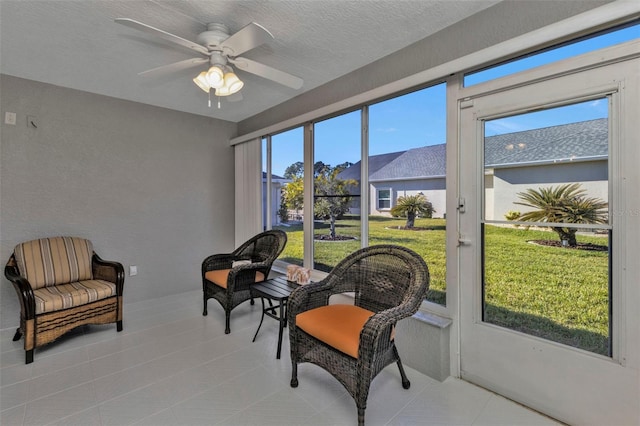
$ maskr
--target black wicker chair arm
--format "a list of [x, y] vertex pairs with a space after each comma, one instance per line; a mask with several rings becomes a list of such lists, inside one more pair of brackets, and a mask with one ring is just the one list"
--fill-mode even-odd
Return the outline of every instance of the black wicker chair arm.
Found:
[[20, 275], [17, 267], [15, 263], [15, 259], [12, 255], [5, 268], [5, 276], [13, 285], [19, 297], [22, 309], [26, 319], [31, 319], [35, 318], [35, 299], [32, 287], [28, 280]]
[[248, 286], [256, 282], [255, 277], [256, 272], [260, 272], [263, 273], [266, 279], [270, 271], [270, 265], [263, 262], [257, 262], [255, 263], [239, 265], [235, 267], [231, 268], [227, 280], [227, 289], [232, 293], [235, 287]]
[[202, 270], [203, 274], [208, 271], [214, 270], [225, 269], [230, 269], [234, 260], [237, 260], [232, 253], [226, 253], [224, 254], [215, 254], [205, 258], [202, 264]]
[[376, 313], [367, 320], [360, 335], [360, 343], [359, 354], [362, 358], [361, 350], [370, 352], [370, 348], [386, 348], [392, 343], [391, 334], [393, 328], [399, 320], [412, 316], [416, 311], [404, 306], [399, 306]]
[[123, 265], [121, 263], [113, 261], [107, 261], [101, 258], [94, 252], [92, 259], [92, 270], [94, 278], [111, 282], [116, 284], [117, 294], [122, 296], [125, 276]]
[[333, 293], [333, 285], [326, 279], [320, 281], [302, 285], [292, 292], [287, 303], [288, 317], [288, 321], [290, 325], [295, 325], [295, 316], [300, 313], [319, 307], [328, 305], [329, 298]]

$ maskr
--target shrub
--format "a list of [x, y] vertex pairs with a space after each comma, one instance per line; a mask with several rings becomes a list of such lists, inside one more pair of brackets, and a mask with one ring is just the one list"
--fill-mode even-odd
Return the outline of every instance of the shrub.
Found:
[[395, 205], [397, 206], [393, 206], [390, 211], [391, 216], [395, 218], [405, 217], [405, 214], [399, 206]]
[[521, 215], [522, 214], [518, 211], [510, 210], [504, 216], [506, 220], [510, 221], [514, 221], [519, 219]]
[[[602, 200], [596, 198], [586, 197], [586, 192], [579, 183], [561, 185], [556, 187], [540, 188], [536, 190], [531, 188], [517, 194], [522, 201], [514, 203], [534, 209], [521, 215], [520, 220], [525, 221], [572, 224], [594, 224], [607, 222], [607, 210], [608, 204]], [[570, 247], [577, 246], [576, 234], [577, 228], [557, 226], [551, 229], [557, 233], [561, 241], [567, 241]]]
[[397, 204], [392, 211], [392, 215], [394, 210], [401, 215], [406, 217], [406, 228], [413, 228], [414, 226], [416, 215], [425, 218], [432, 218], [432, 216], [435, 211], [431, 202], [429, 202], [424, 194], [418, 194], [416, 195], [398, 197]]
[[282, 223], [286, 223], [289, 219], [288, 214], [288, 209], [287, 207], [284, 192], [281, 196], [280, 204], [278, 210], [278, 215]]

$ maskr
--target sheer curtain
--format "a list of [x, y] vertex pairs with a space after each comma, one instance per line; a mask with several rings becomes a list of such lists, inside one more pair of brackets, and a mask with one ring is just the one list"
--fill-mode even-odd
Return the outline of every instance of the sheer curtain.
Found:
[[263, 227], [262, 220], [262, 199], [261, 142], [259, 137], [234, 146], [235, 154], [235, 243], [236, 247], [254, 235], [262, 231]]

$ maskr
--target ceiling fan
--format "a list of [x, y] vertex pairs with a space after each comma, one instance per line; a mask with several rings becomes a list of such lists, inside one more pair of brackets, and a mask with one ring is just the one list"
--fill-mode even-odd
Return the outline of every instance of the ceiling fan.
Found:
[[[215, 95], [219, 97], [230, 96], [240, 91], [244, 84], [235, 74], [231, 65], [240, 70], [265, 78], [294, 89], [300, 89], [304, 81], [298, 77], [244, 57], [237, 56], [274, 39], [273, 35], [265, 28], [253, 21], [231, 36], [228, 29], [224, 24], [216, 23], [207, 24], [207, 30], [199, 34], [195, 42], [183, 38], [135, 20], [127, 18], [116, 18], [115, 22], [158, 37], [196, 52], [202, 56], [162, 66], [139, 73], [142, 77], [173, 72], [209, 63], [209, 68], [196, 76], [193, 80], [196, 85], [211, 96], [211, 90], [215, 88]], [[211, 102], [209, 98], [209, 107]]]

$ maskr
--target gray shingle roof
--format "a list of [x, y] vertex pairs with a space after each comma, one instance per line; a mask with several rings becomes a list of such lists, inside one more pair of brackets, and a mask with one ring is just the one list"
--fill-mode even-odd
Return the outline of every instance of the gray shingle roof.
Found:
[[[501, 167], [540, 163], [598, 158], [605, 158], [608, 154], [608, 121], [604, 118], [494, 136], [486, 137], [485, 142], [485, 163], [487, 167]], [[412, 149], [405, 151], [379, 155], [369, 157], [369, 175], [371, 181], [398, 180], [398, 179], [443, 176], [446, 172], [445, 143]], [[340, 174], [339, 179], [360, 179], [360, 161]]]
[[389, 163], [375, 172], [370, 174], [370, 181], [388, 180], [402, 178], [410, 178], [440, 176], [444, 176], [446, 172], [445, 166], [446, 162], [445, 149], [445, 144], [440, 144], [411, 149], [406, 151]]
[[608, 156], [608, 120], [604, 118], [532, 130], [487, 137], [485, 141], [485, 164], [489, 167], [498, 167], [506, 165], [574, 160]]
[[[286, 179], [283, 177], [279, 176], [275, 174], [272, 174], [272, 179]], [[262, 178], [265, 179], [267, 178], [267, 173], [263, 171], [262, 174]]]
[[[380, 169], [394, 160], [407, 151], [396, 152], [369, 156], [369, 177]], [[361, 174], [361, 162], [359, 161], [343, 171], [338, 176], [339, 179], [349, 179], [360, 180]]]

